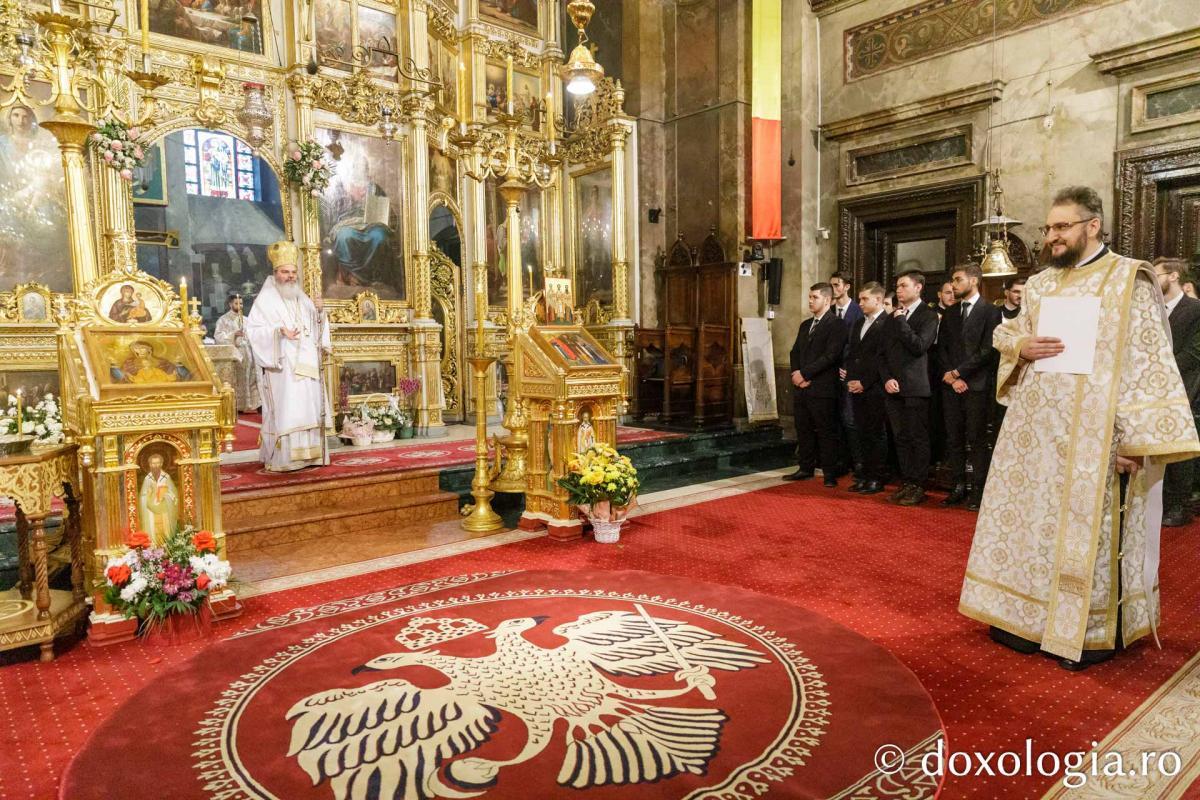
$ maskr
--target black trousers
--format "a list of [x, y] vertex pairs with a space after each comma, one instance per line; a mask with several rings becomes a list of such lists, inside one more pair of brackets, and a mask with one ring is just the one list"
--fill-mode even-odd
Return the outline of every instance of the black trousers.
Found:
[[803, 390], [794, 390], [794, 418], [796, 426], [798, 465], [801, 469], [811, 471], [818, 465], [826, 475], [837, 475], [840, 459], [840, 440], [838, 426], [838, 399], [834, 397], [813, 397]]
[[887, 452], [886, 415], [884, 392], [877, 387], [864, 393], [850, 395], [860, 449], [862, 456], [862, 471], [856, 477], [866, 481], [885, 481]]
[[1196, 458], [1171, 463], [1166, 466], [1163, 487], [1164, 511], [1168, 511], [1187, 508], [1190, 501], [1194, 479]]
[[923, 486], [928, 476], [931, 455], [928, 425], [930, 401], [928, 397], [906, 397], [888, 394], [885, 400], [888, 419], [893, 431], [899, 462], [902, 481]]
[[987, 391], [968, 391], [960, 395], [950, 387], [943, 384], [941, 388], [942, 406], [945, 434], [945, 460], [951, 479], [957, 483], [965, 483], [967, 478], [966, 465], [969, 456], [972, 473], [972, 482], [975, 487], [982, 489], [991, 455], [987, 446], [987, 430], [988, 416], [993, 400]]

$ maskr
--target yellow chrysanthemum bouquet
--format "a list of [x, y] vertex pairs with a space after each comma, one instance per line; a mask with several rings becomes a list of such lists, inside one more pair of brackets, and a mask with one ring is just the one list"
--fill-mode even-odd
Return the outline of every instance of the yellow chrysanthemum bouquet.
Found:
[[640, 485], [636, 470], [628, 457], [620, 455], [612, 446], [599, 443], [590, 447], [581, 454], [574, 454], [568, 463], [568, 473], [557, 481], [569, 494], [571, 503], [578, 506], [595, 524], [596, 520], [607, 522], [623, 519], [634, 500]]

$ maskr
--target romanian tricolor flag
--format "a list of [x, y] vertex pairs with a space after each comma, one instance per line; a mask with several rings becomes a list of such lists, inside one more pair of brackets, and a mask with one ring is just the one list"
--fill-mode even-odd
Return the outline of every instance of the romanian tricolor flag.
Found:
[[781, 239], [781, 0], [752, 0], [752, 148], [751, 171], [751, 239]]

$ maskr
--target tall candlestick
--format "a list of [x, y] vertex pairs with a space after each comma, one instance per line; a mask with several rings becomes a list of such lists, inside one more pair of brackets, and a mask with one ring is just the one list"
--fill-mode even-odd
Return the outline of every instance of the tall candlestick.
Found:
[[456, 77], [457, 84], [457, 105], [460, 128], [460, 133], [465, 135], [466, 131], [467, 117], [467, 102], [465, 82], [465, 62], [460, 58], [458, 62], [458, 69]]
[[555, 141], [555, 108], [552, 87], [546, 96], [547, 120], [547, 140], [552, 143]]
[[17, 423], [17, 435], [19, 436], [23, 434], [23, 426], [22, 422], [23, 418], [23, 388], [18, 388], [16, 392], [17, 402], [16, 425]]
[[485, 330], [483, 316], [477, 309], [476, 349], [476, 357], [481, 357], [485, 348]]
[[187, 284], [186, 277], [181, 277], [180, 282], [181, 315], [185, 328], [190, 324], [188, 304]]
[[506, 57], [506, 88], [507, 110], [508, 115], [513, 115], [514, 106], [513, 95], [513, 77], [514, 79], [513, 58], [511, 54]]
[[140, 0], [139, 12], [140, 16], [141, 44], [141, 49], [143, 56], [147, 56], [149, 52], [149, 0]]

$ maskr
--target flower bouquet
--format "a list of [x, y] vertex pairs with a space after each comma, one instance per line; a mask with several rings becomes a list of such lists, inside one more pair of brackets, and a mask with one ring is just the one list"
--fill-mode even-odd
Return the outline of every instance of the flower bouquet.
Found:
[[126, 539], [127, 550], [122, 556], [108, 559], [104, 571], [106, 601], [127, 618], [139, 618], [142, 636], [162, 633], [170, 641], [182, 641], [189, 633], [202, 635], [208, 624], [207, 599], [211, 593], [226, 586], [230, 579], [231, 565], [218, 557], [215, 538], [210, 531], [196, 531], [189, 525], [176, 530], [160, 547], [155, 547], [145, 532], [134, 530]]
[[88, 140], [89, 146], [104, 163], [117, 171], [124, 181], [133, 181], [133, 170], [143, 166], [145, 162], [145, 153], [139, 141], [140, 131], [135, 127], [129, 127], [116, 119], [104, 119], [97, 127], [96, 131], [91, 134]]
[[619, 540], [620, 529], [635, 499], [640, 485], [636, 470], [628, 457], [622, 456], [611, 446], [598, 442], [568, 462], [568, 473], [556, 482], [567, 491], [571, 503], [579, 507], [592, 524], [596, 542], [613, 543]]
[[302, 142], [291, 142], [288, 147], [288, 156], [284, 163], [284, 172], [289, 181], [298, 186], [307, 194], [317, 198], [328, 185], [333, 175], [332, 163], [325, 158], [325, 148], [313, 139]]
[[401, 425], [401, 412], [390, 404], [370, 408], [369, 414], [374, 425], [375, 435], [375, 441], [380, 442], [390, 441], [395, 438], [396, 431]]
[[396, 389], [404, 399], [404, 408], [400, 410], [401, 418], [401, 425], [399, 429], [399, 438], [407, 439], [413, 437], [415, 416], [413, 406], [414, 397], [420, 391], [421, 383], [419, 378], [405, 377], [400, 379]]
[[[0, 417], [0, 438], [11, 440], [23, 437], [31, 438], [33, 446], [44, 447], [52, 447], [62, 443], [65, 438], [60, 406], [52, 393], [48, 393], [34, 405], [20, 407], [18, 399], [12, 395], [8, 395], [8, 407]], [[18, 416], [20, 420], [20, 431], [18, 431]]]

